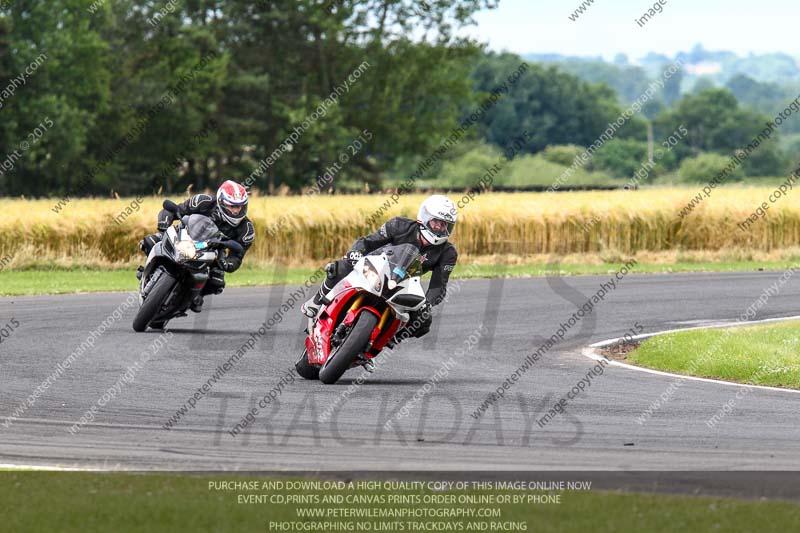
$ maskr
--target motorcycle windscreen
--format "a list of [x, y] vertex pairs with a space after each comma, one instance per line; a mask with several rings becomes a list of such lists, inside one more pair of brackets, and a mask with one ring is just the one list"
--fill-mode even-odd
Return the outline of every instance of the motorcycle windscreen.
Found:
[[408, 277], [421, 274], [422, 270], [422, 263], [419, 259], [420, 253], [418, 248], [411, 243], [396, 245], [387, 245], [376, 250], [368, 255], [378, 255], [385, 253], [389, 263], [391, 274], [391, 279], [398, 283]]
[[198, 214], [193, 214], [188, 217], [186, 225], [189, 236], [195, 241], [207, 241], [216, 237], [220, 233], [218, 228], [211, 218]]

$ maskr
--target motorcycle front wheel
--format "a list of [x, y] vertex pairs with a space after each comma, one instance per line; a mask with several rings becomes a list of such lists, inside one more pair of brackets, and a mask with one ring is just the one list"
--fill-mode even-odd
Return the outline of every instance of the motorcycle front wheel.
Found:
[[341, 345], [335, 351], [331, 353], [319, 372], [319, 378], [322, 383], [331, 384], [336, 382], [366, 348], [372, 333], [378, 322], [378, 317], [368, 311], [364, 311], [358, 317], [349, 334]]
[[133, 329], [137, 332], [142, 332], [146, 330], [149, 324], [159, 313], [165, 301], [171, 292], [176, 282], [176, 281], [168, 272], [164, 271], [158, 279], [153, 287], [140, 307], [133, 322]]

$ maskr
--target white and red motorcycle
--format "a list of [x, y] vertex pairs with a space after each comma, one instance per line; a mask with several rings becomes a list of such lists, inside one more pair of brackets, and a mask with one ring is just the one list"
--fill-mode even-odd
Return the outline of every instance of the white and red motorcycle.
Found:
[[384, 349], [397, 331], [408, 323], [411, 312], [422, 308], [426, 301], [420, 278], [422, 267], [418, 249], [410, 244], [385, 246], [363, 257], [355, 264], [352, 272], [335, 286], [325, 297], [330, 303], [322, 307], [315, 317], [309, 319], [306, 331], [305, 350], [296, 364], [298, 374], [307, 379], [318, 379], [325, 384], [333, 384], [350, 368], [361, 366], [371, 369], [373, 365], [371, 361]]

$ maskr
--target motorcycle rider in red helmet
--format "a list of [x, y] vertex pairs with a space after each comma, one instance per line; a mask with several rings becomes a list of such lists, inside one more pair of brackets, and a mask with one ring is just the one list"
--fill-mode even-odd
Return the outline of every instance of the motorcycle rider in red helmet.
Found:
[[[203, 296], [207, 294], [220, 294], [225, 286], [224, 273], [236, 271], [241, 265], [244, 255], [253, 243], [255, 236], [254, 226], [247, 216], [248, 194], [244, 186], [232, 180], [227, 180], [217, 190], [216, 197], [206, 194], [197, 194], [178, 205], [179, 210], [178, 217], [194, 214], [201, 214], [210, 217], [227, 239], [235, 240], [245, 249], [241, 256], [231, 251], [229, 255], [219, 257], [216, 264], [210, 269], [209, 278], [198, 300], [192, 301], [191, 310], [199, 313], [203, 304]], [[140, 248], [147, 255], [155, 244], [162, 239], [164, 233], [176, 219], [176, 214], [165, 209], [158, 214], [157, 227], [158, 233], [146, 236], [140, 243]]]

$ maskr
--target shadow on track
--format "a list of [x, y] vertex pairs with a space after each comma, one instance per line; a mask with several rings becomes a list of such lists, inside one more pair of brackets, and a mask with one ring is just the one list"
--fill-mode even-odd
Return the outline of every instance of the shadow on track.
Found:
[[[242, 335], [247, 336], [253, 332], [249, 330], [225, 330], [203, 329], [178, 329], [168, 328], [169, 331], [175, 334], [191, 334], [214, 335]], [[159, 330], [147, 330], [155, 332]]]
[[[370, 378], [361, 383], [361, 386], [382, 385], [415, 385], [422, 386], [430, 380], [417, 378], [401, 379], [390, 379]], [[451, 379], [443, 380], [442, 383], [453, 384], [485, 384], [485, 380], [477, 379], [465, 379]], [[336, 383], [346, 385], [357, 383], [355, 379], [350, 379], [350, 380], [342, 378]]]

